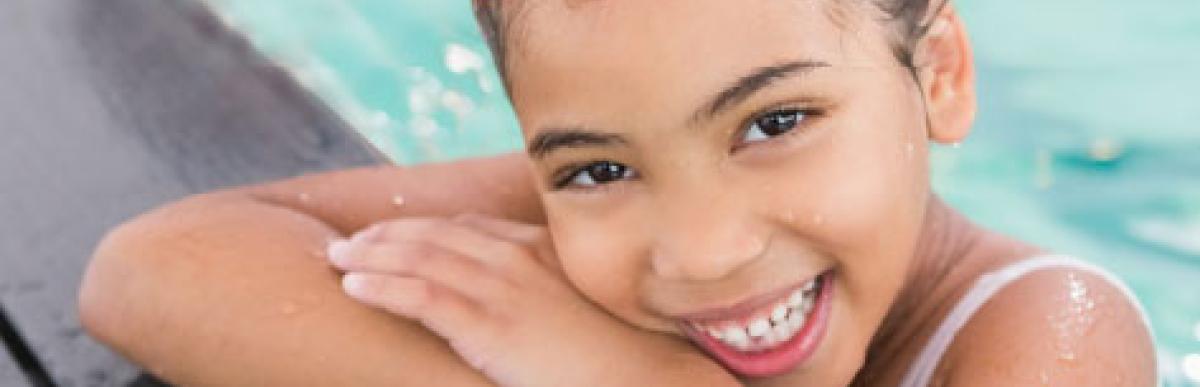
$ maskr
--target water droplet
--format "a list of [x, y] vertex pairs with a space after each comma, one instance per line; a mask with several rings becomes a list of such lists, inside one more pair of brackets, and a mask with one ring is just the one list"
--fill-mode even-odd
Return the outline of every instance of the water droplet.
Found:
[[825, 224], [824, 223], [825, 219], [822, 215], [818, 214], [814, 214], [812, 220], [814, 224], [819, 225]]
[[405, 203], [405, 199], [400, 195], [394, 195], [391, 200], [391, 202], [394, 206], [399, 207], [403, 206]]
[[1070, 289], [1069, 294], [1073, 304], [1081, 304], [1087, 296], [1088, 290], [1081, 280], [1079, 280], [1075, 273], [1069, 273], [1067, 281]]
[[960, 142], [955, 142], [951, 144], [951, 147], [954, 149], [959, 149], [962, 147], [962, 143]]
[[298, 195], [298, 200], [302, 202], [303, 203], [309, 203], [312, 199], [311, 195], [308, 193], [301, 193], [299, 194]]
[[1094, 297], [1092, 292], [1076, 273], [1071, 272], [1066, 275], [1065, 292], [1063, 296], [1064, 308], [1046, 317], [1056, 335], [1054, 346], [1059, 361], [1071, 363], [1078, 359], [1078, 348], [1080, 343], [1084, 341], [1088, 331], [1092, 328], [1096, 319], [1096, 308], [1100, 304]]
[[789, 211], [785, 212], [783, 217], [786, 223], [795, 223], [796, 217], [794, 212], [792, 211]]
[[906, 145], [906, 156], [910, 159], [914, 156], [915, 152], [915, 144], [909, 141]]

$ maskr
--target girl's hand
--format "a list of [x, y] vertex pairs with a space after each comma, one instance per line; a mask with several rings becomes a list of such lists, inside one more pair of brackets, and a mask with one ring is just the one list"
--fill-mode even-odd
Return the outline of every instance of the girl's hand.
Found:
[[556, 268], [553, 246], [545, 228], [468, 214], [451, 220], [423, 218], [400, 219], [376, 224], [347, 241], [332, 242], [329, 257], [335, 266], [346, 272], [343, 283], [346, 292], [358, 300], [419, 322], [446, 340], [463, 360], [503, 386], [621, 385], [710, 385], [735, 383], [733, 377], [681, 340], [640, 330], [615, 319], [582, 297]]

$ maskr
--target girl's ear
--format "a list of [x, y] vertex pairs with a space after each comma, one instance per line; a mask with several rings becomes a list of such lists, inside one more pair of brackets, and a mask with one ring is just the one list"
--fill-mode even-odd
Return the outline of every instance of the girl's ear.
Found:
[[951, 4], [947, 4], [932, 20], [927, 34], [919, 41], [914, 54], [914, 61], [919, 70], [920, 79], [929, 116], [929, 138], [940, 143], [957, 143], [963, 141], [969, 132], [974, 120], [977, 108], [974, 59], [964, 24]]

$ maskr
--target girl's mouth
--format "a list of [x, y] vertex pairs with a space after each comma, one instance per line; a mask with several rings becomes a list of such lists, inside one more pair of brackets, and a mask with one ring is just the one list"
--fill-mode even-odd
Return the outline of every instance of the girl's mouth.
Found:
[[817, 348], [827, 329], [832, 293], [833, 271], [828, 271], [779, 296], [771, 298], [750, 307], [735, 307], [726, 311], [711, 313], [704, 318], [686, 319], [682, 325], [686, 333], [697, 343], [725, 366], [737, 374], [750, 377], [762, 377], [773, 376], [788, 372], [810, 358]]

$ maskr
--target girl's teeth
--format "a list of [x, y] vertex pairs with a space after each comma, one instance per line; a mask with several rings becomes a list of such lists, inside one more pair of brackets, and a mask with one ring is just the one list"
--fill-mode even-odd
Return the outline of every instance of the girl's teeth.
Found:
[[790, 308], [786, 305], [782, 304], [775, 307], [771, 314], [770, 319], [773, 325], [778, 325], [786, 320], [787, 315]]
[[771, 336], [770, 345], [773, 345], [791, 338], [796, 331], [786, 324], [773, 326]]
[[709, 328], [705, 330], [709, 335], [720, 340], [724, 340], [725, 335], [725, 331], [715, 328]]
[[796, 311], [788, 316], [786, 325], [793, 330], [797, 330], [805, 324], [806, 318], [806, 314], [799, 311]]
[[744, 346], [749, 343], [749, 338], [746, 333], [745, 330], [738, 327], [727, 327], [724, 331], [721, 340], [736, 347]]
[[792, 293], [788, 298], [786, 302], [787, 306], [794, 308], [801, 306], [804, 302], [805, 298], [805, 292], [802, 290], [797, 290]]
[[811, 280], [805, 284], [802, 290], [804, 292], [811, 292], [816, 289], [817, 282], [819, 278], [813, 278], [815, 279]]
[[813, 308], [815, 302], [817, 283], [818, 279], [814, 279], [789, 295], [785, 301], [771, 309], [769, 314], [752, 319], [747, 325], [735, 324], [722, 327], [710, 326], [706, 327], [696, 326], [700, 331], [705, 332], [712, 337], [740, 351], [750, 351], [763, 350], [774, 346], [791, 339], [805, 324], [808, 314]]
[[757, 338], [762, 338], [770, 331], [771, 327], [770, 323], [766, 319], [758, 318], [753, 320], [747, 328], [749, 336]]

